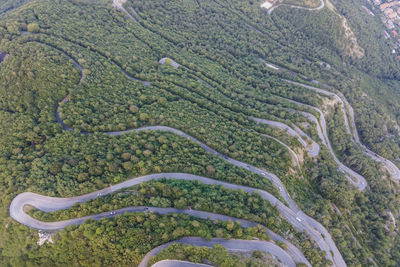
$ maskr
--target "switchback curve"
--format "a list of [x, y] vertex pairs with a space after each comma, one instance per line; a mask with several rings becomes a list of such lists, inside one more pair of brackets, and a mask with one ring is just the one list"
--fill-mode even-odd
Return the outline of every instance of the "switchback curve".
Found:
[[[73, 219], [55, 222], [43, 222], [33, 218], [24, 212], [24, 208], [27, 204], [45, 212], [50, 212], [70, 208], [76, 203], [81, 203], [115, 192], [119, 190], [150, 181], [164, 179], [175, 179], [191, 181], [199, 181], [205, 184], [221, 185], [228, 189], [237, 190], [242, 190], [249, 193], [258, 193], [264, 199], [268, 201], [275, 206], [290, 223], [299, 231], [310, 232], [315, 239], [318, 235], [317, 231], [307, 225], [303, 216], [295, 213], [272, 195], [265, 191], [249, 187], [232, 184], [205, 177], [182, 173], [160, 173], [134, 178], [98, 191], [83, 195], [69, 198], [60, 198], [43, 196], [38, 194], [28, 192], [22, 193], [14, 198], [10, 206], [10, 216], [15, 220], [29, 227], [40, 230], [47, 231], [55, 231], [63, 229], [67, 226], [81, 224], [88, 219], [100, 219], [105, 217], [109, 218], [127, 212], [143, 212], [148, 211], [161, 214], [176, 213], [182, 213], [204, 219], [219, 220], [226, 221], [231, 220], [239, 223], [246, 228], [259, 225], [256, 223], [228, 216], [190, 209], [182, 210], [171, 208], [145, 207], [129, 207], [110, 212], [104, 212], [99, 214]], [[270, 230], [264, 227], [267, 233], [273, 240], [283, 242], [288, 245], [288, 250], [298, 262], [308, 262], [299, 250], [289, 242]], [[319, 243], [324, 243], [319, 236]]]
[[[284, 81], [294, 85], [300, 86], [304, 88], [312, 90], [316, 92], [328, 96], [333, 97], [339, 101], [344, 116], [344, 120], [347, 131], [352, 137], [353, 141], [359, 145], [360, 145], [364, 153], [375, 161], [383, 164], [384, 168], [387, 169], [391, 176], [395, 180], [400, 180], [400, 169], [391, 161], [383, 157], [372, 151], [368, 148], [361, 142], [355, 122], [355, 118], [354, 111], [352, 107], [344, 95], [339, 91], [336, 93], [297, 82], [283, 79]], [[278, 66], [268, 62], [261, 58], [259, 58], [260, 61], [266, 64], [266, 66], [275, 70], [276, 71], [285, 71], [289, 72], [292, 76], [300, 76], [302, 79], [311, 80], [311, 79], [303, 75], [289, 70], [281, 66]], [[321, 84], [317, 81], [313, 80], [311, 81], [317, 84]], [[301, 104], [303, 103], [296, 102], [295, 103]], [[310, 107], [315, 109], [315, 107], [309, 106]], [[326, 87], [330, 86], [324, 85]]]
[[[354, 110], [345, 97], [342, 93], [335, 94], [335, 93], [319, 88], [288, 80], [285, 80], [286, 82], [308, 89], [312, 90], [316, 92], [324, 95], [333, 97], [339, 101], [344, 117], [346, 128], [348, 132], [352, 137], [353, 141], [361, 147], [365, 155], [369, 156], [371, 158], [375, 161], [383, 164], [383, 166], [387, 169], [391, 176], [395, 180], [400, 180], [400, 170], [394, 163], [387, 159], [373, 152], [364, 145], [360, 140], [355, 122], [354, 115]], [[348, 114], [350, 118], [350, 123], [348, 118]]]
[[[210, 153], [216, 155], [232, 164], [249, 170], [254, 173], [261, 175], [272, 181], [274, 185], [278, 187], [281, 195], [288, 203], [290, 208], [288, 208], [282, 204], [281, 212], [285, 212], [293, 217], [293, 214], [297, 214], [296, 219], [291, 222], [296, 227], [297, 222], [301, 222], [301, 227], [315, 240], [322, 250], [326, 251], [327, 258], [333, 262], [338, 266], [345, 266], [345, 263], [341, 255], [327, 230], [320, 224], [313, 219], [302, 212], [290, 197], [282, 183], [277, 176], [255, 167], [247, 164], [227, 157], [209, 147], [193, 137], [192, 137], [181, 131], [165, 126], [151, 126], [149, 127], [142, 127], [142, 128], [116, 132], [105, 133], [112, 136], [134, 131], [153, 130], [167, 131], [175, 133], [183, 137], [186, 137], [199, 144]], [[138, 80], [131, 76], [122, 69], [121, 69], [131, 80]], [[66, 130], [74, 130], [68, 127], [64, 123], [63, 128]], [[145, 85], [149, 85], [151, 82], [141, 81]], [[78, 63], [75, 60], [74, 63]], [[68, 102], [68, 99], [64, 100]], [[82, 72], [81, 75], [83, 79]], [[10, 210], [11, 212], [11, 205]]]
[[281, 6], [287, 6], [291, 8], [301, 9], [306, 10], [313, 11], [320, 10], [325, 7], [325, 1], [323, 0], [321, 0], [321, 4], [318, 7], [314, 8], [310, 8], [299, 6], [287, 4], [279, 4], [270, 8], [268, 11], [268, 14], [271, 15], [273, 11], [277, 8]]
[[[162, 260], [152, 265], [151, 267], [209, 267], [213, 265], [211, 265], [203, 264], [177, 260]], [[143, 266], [147, 267], [147, 265], [145, 265]]]
[[[296, 267], [296, 263], [299, 263], [299, 261], [294, 260], [287, 252], [277, 245], [267, 241], [251, 240], [247, 240], [231, 239], [229, 240], [217, 238], [207, 241], [205, 239], [196, 237], [186, 237], [179, 240], [173, 241], [155, 248], [146, 254], [142, 261], [138, 267], [147, 267], [149, 261], [151, 256], [155, 256], [163, 249], [169, 246], [174, 243], [178, 243], [204, 247], [211, 248], [217, 244], [221, 245], [229, 251], [236, 252], [252, 252], [257, 250], [259, 251], [268, 252], [272, 255], [278, 258], [285, 266], [290, 267]], [[157, 263], [151, 266], [163, 267], [174, 266], [180, 266], [178, 265], [170, 265], [170, 260], [165, 260]], [[197, 266], [205, 266], [201, 264]]]

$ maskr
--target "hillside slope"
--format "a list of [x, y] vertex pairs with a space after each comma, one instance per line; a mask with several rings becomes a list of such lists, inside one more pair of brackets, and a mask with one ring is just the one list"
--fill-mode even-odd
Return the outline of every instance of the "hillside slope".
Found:
[[[6, 266], [126, 266], [143, 264], [155, 248], [159, 254], [155, 259], [173, 258], [200, 263], [225, 262], [229, 266], [240, 256], [227, 253], [233, 244], [245, 249], [242, 262], [272, 261], [258, 249], [291, 265], [324, 266], [395, 266], [400, 260], [400, 241], [397, 224], [399, 217], [400, 142], [398, 109], [400, 105], [398, 63], [382, 39], [370, 46], [366, 35], [369, 27], [380, 27], [377, 22], [356, 12], [350, 18], [347, 12], [359, 7], [360, 2], [338, 3], [333, 0], [319, 9], [301, 9], [282, 4], [269, 14], [257, 1], [189, 0], [153, 1], [70, 0], [42, 0], [28, 3], [3, 2], [0, 12], [8, 12], [0, 21], [0, 50], [4, 58], [0, 65], [0, 261]], [[183, 255], [178, 240], [187, 240], [194, 256]], [[216, 241], [221, 247], [206, 250], [195, 247], [210, 242], [196, 237]], [[377, 56], [375, 47], [382, 48], [382, 58]], [[364, 52], [352, 57], [352, 49]]]

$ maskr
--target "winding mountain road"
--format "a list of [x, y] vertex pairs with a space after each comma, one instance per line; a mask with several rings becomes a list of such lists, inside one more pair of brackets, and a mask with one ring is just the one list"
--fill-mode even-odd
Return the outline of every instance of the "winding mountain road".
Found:
[[[276, 121], [267, 120], [259, 118], [249, 117], [258, 124], [264, 124], [269, 125], [269, 126], [278, 128], [286, 132], [290, 135], [296, 138], [306, 149], [312, 158], [313, 157], [317, 157], [319, 154], [320, 150], [320, 146], [315, 142], [298, 127], [295, 125], [293, 125], [293, 128], [283, 123]], [[307, 139], [307, 141], [306, 142], [303, 138]]]
[[[189, 139], [198, 144], [209, 153], [216, 155], [225, 160], [236, 166], [247, 169], [253, 172], [263, 176], [271, 180], [276, 187], [279, 188], [280, 193], [285, 195], [284, 198], [291, 206], [291, 208], [295, 208], [296, 212], [300, 210], [296, 205], [287, 192], [283, 184], [278, 177], [273, 174], [242, 162], [235, 160], [224, 155], [209, 147], [195, 138], [179, 130], [170, 127], [164, 126], [148, 126], [135, 129], [130, 129], [122, 131], [110, 132], [105, 133], [111, 136], [116, 136], [133, 132], [137, 132], [149, 130], [154, 131], [164, 131], [171, 132], [178, 135]], [[60, 116], [59, 109], [62, 103], [69, 101], [68, 95], [58, 104], [56, 114], [57, 121], [62, 125], [64, 130], [71, 131], [75, 131], [71, 127], [67, 126], [63, 121]], [[73, 63], [79, 68], [81, 74], [81, 78], [75, 88], [77, 88], [84, 78], [82, 68], [79, 63], [66, 53], [65, 51], [58, 49], [61, 52], [74, 62]], [[149, 86], [152, 82], [145, 81], [141, 81], [131, 76], [125, 71], [121, 69], [123, 72], [129, 79], [142, 82], [145, 86]], [[283, 123], [284, 126], [283, 131], [287, 127]], [[325, 231], [325, 235], [328, 232], [322, 227]], [[316, 225], [320, 225], [315, 221]]]
[[287, 145], [278, 139], [269, 135], [265, 134], [261, 134], [261, 135], [273, 140], [277, 142], [283, 146], [288, 150], [291, 155], [293, 162], [293, 166], [297, 166], [300, 167], [300, 161], [298, 155]]
[[[301, 211], [291, 198], [282, 182], [280, 180], [276, 175], [248, 164], [236, 160], [222, 154], [203, 143], [197, 139], [179, 130], [170, 127], [162, 126], [151, 126], [124, 131], [107, 133], [111, 135], [119, 135], [133, 131], [156, 130], [168, 131], [189, 139], [198, 144], [208, 152], [219, 157], [228, 162], [236, 166], [244, 168], [252, 172], [263, 176], [268, 179], [278, 188], [281, 195], [288, 204], [290, 209], [286, 209], [288, 208], [276, 198], [270, 198], [271, 194], [265, 195], [265, 199], [274, 205], [277, 205], [278, 209], [293, 226], [298, 229], [296, 225], [299, 222], [306, 222], [310, 227], [302, 228], [302, 231], [306, 231], [317, 243], [321, 249], [327, 252], [327, 258], [334, 262], [338, 262], [337, 266], [345, 266], [344, 260], [333, 241], [328, 231], [319, 223]], [[289, 215], [291, 211], [298, 216], [293, 219], [293, 216]], [[334, 254], [334, 260], [331, 258], [330, 251]], [[259, 191], [262, 196], [264, 191]], [[287, 216], [292, 217], [290, 220]], [[312, 230], [318, 231], [316, 233]], [[323, 235], [326, 238], [322, 238]]]
[[[400, 169], [391, 161], [379, 155], [372, 151], [363, 144], [360, 140], [359, 136], [355, 122], [355, 118], [354, 111], [352, 107], [344, 95], [339, 91], [336, 93], [297, 82], [285, 79], [282, 79], [286, 82], [309, 89], [326, 96], [333, 97], [340, 103], [342, 111], [344, 115], [344, 121], [347, 131], [351, 135], [354, 142], [361, 146], [364, 153], [375, 161], [381, 163], [385, 169], [387, 169], [391, 176], [395, 180], [400, 180]], [[311, 80], [307, 77], [301, 74], [294, 72], [283, 67], [275, 65], [260, 58], [259, 59], [260, 61], [266, 64], [266, 66], [273, 69], [277, 71], [284, 71], [289, 73], [293, 76], [298, 76], [302, 78], [307, 80]], [[319, 84], [319, 81], [312, 80], [312, 82]], [[295, 103], [301, 104], [303, 103], [296, 102]], [[309, 106], [310, 107], [315, 109], [315, 107]]]
[[281, 6], [287, 6], [293, 8], [306, 10], [313, 11], [320, 10], [324, 8], [325, 6], [325, 1], [323, 0], [321, 0], [321, 4], [318, 7], [314, 8], [310, 8], [299, 6], [287, 4], [279, 4], [270, 8], [268, 11], [268, 14], [271, 15], [273, 11], [277, 8]]
[[[33, 206], [38, 209], [44, 212], [51, 212], [72, 207], [76, 203], [81, 203], [127, 188], [149, 181], [164, 179], [177, 179], [191, 181], [199, 181], [205, 184], [221, 185], [228, 189], [237, 190], [242, 190], [249, 193], [258, 193], [264, 199], [268, 201], [275, 206], [290, 223], [299, 231], [310, 232], [313, 237], [320, 240], [316, 242], [324, 246], [322, 238], [316, 230], [308, 226], [302, 214], [296, 214], [271, 194], [265, 191], [249, 187], [232, 184], [205, 177], [182, 173], [160, 173], [134, 178], [113, 186], [94, 192], [80, 196], [68, 198], [60, 198], [43, 196], [38, 194], [27, 192], [18, 195], [12, 202], [10, 206], [10, 216], [15, 220], [29, 227], [45, 231], [55, 231], [63, 229], [70, 225], [76, 225], [84, 223], [87, 219], [100, 219], [105, 217], [110, 218], [128, 212], [143, 212], [147, 211], [160, 214], [177, 213], [181, 213], [200, 218], [205, 219], [226, 221], [231, 220], [239, 223], [246, 228], [255, 226], [259, 224], [253, 222], [219, 214], [189, 209], [185, 210], [181, 210], [173, 208], [143, 207], [129, 207], [110, 212], [106, 212], [74, 219], [54, 222], [46, 222], [40, 221], [31, 217], [25, 213], [24, 208], [27, 205]], [[268, 235], [275, 241], [281, 241], [288, 245], [287, 250], [297, 262], [308, 262], [301, 252], [288, 241], [268, 229], [264, 227]]]
[[160, 59], [159, 62], [161, 64], [167, 64], [168, 60], [169, 62], [169, 63], [172, 67], [177, 68], [181, 67], [180, 66], [180, 64], [169, 58], [163, 57], [165, 58]]
[[[349, 168], [339, 161], [337, 157], [334, 152], [327, 134], [326, 122], [324, 114], [321, 110], [313, 106], [302, 103], [289, 99], [283, 97], [279, 97], [282, 99], [291, 103], [301, 106], [307, 107], [313, 109], [319, 113], [319, 121], [315, 116], [310, 113], [305, 112], [301, 111], [295, 111], [301, 114], [305, 117], [316, 123], [318, 135], [322, 142], [328, 149], [334, 160], [339, 166], [339, 170], [345, 174], [348, 181], [359, 189], [359, 190], [364, 191], [368, 185], [366, 179], [361, 175]], [[339, 96], [334, 93], [318, 88], [297, 82], [285, 79], [282, 80], [285, 82], [308, 89], [324, 95], [326, 96], [333, 97], [341, 104], [342, 111], [344, 115], [344, 119], [346, 127], [349, 132], [351, 131], [348, 120], [344, 102]], [[283, 70], [286, 71], [290, 71], [284, 68], [272, 65], [275, 70], [279, 71]], [[271, 64], [262, 59], [259, 60], [269, 67]], [[291, 72], [292, 75], [298, 75], [295, 73]]]
[[[286, 206], [274, 196], [266, 191], [239, 185], [231, 184], [208, 178], [184, 173], [160, 173], [130, 179], [122, 183], [94, 192], [85, 195], [69, 198], [62, 198], [48, 197], [33, 193], [28, 192], [22, 193], [15, 197], [10, 206], [10, 216], [15, 220], [23, 224], [36, 229], [48, 231], [53, 231], [62, 229], [69, 225], [82, 223], [89, 218], [98, 219], [105, 217], [112, 217], [118, 214], [130, 211], [143, 211], [148, 209], [151, 211], [165, 214], [170, 212], [183, 213], [202, 218], [212, 218], [221, 220], [234, 219], [240, 222], [242, 226], [252, 227], [255, 223], [237, 219], [227, 216], [199, 211], [189, 210], [182, 210], [146, 207], [133, 207], [121, 209], [112, 214], [109, 212], [68, 220], [57, 222], [42, 222], [31, 217], [24, 212], [24, 206], [31, 205], [44, 212], [50, 212], [62, 209], [66, 209], [77, 203], [85, 202], [110, 193], [145, 182], [164, 178], [169, 179], [196, 180], [206, 184], [214, 184], [221, 185], [229, 189], [237, 190], [240, 189], [246, 192], [253, 193], [257, 192], [262, 198], [268, 201], [278, 209], [283, 217], [287, 219], [297, 231], [306, 232], [311, 238], [315, 240], [318, 246], [327, 253], [327, 257], [338, 266], [346, 266], [329, 233], [323, 226], [310, 217], [305, 214], [296, 206], [287, 193], [284, 187], [280, 187], [280, 193], [290, 204], [291, 208]], [[266, 231], [273, 237], [274, 233]]]
[[393, 180], [399, 180], [400, 178], [400, 169], [391, 161], [379, 155], [372, 151], [363, 144], [360, 140], [359, 136], [355, 122], [355, 118], [354, 111], [352, 107], [349, 103], [344, 95], [340, 92], [338, 92], [339, 97], [342, 98], [343, 102], [347, 109], [350, 120], [352, 131], [350, 134], [352, 134], [352, 137], [355, 142], [362, 147], [364, 153], [370, 157], [377, 162], [378, 162], [382, 163], [385, 168], [387, 169], [391, 176]]
[[285, 79], [283, 79], [285, 82], [298, 86], [311, 90], [315, 92], [326, 96], [335, 98], [340, 104], [342, 111], [345, 125], [348, 132], [351, 133], [351, 128], [348, 119], [347, 113], [345, 108], [344, 101], [336, 94], [332, 92], [324, 90], [323, 89], [311, 86], [301, 83]]
[[[10, 206], [10, 216], [17, 221], [29, 227], [45, 231], [55, 231], [63, 229], [68, 226], [81, 224], [89, 219], [100, 219], [105, 217], [109, 218], [121, 214], [128, 212], [143, 212], [147, 211], [160, 214], [177, 213], [184, 213], [198, 218], [225, 221], [231, 220], [239, 223], [246, 228], [259, 225], [256, 223], [228, 216], [190, 209], [182, 210], [171, 208], [145, 207], [129, 207], [110, 212], [106, 212], [74, 219], [54, 222], [43, 222], [33, 218], [24, 212], [24, 207], [28, 205], [32, 206], [44, 212], [51, 212], [72, 207], [76, 203], [81, 203], [127, 188], [149, 181], [164, 179], [175, 179], [191, 181], [199, 181], [205, 184], [220, 185], [228, 189], [237, 190], [242, 190], [249, 193], [258, 193], [264, 199], [276, 206], [278, 210], [283, 211], [289, 219], [288, 220], [292, 225], [300, 231], [306, 231], [307, 226], [300, 220], [299, 222], [297, 215], [272, 195], [265, 191], [243, 186], [223, 182], [209, 178], [183, 173], [160, 173], [134, 178], [119, 184], [94, 192], [80, 196], [68, 198], [60, 198], [43, 196], [38, 194], [27, 192], [18, 195], [12, 202]], [[264, 227], [268, 235], [275, 241], [279, 241], [284, 242], [288, 246], [287, 250], [297, 262], [307, 262], [302, 253], [288, 241], [284, 239], [270, 230]], [[316, 232], [312, 228], [311, 231]]]
[[[261, 197], [277, 207], [283, 217], [287, 219], [297, 231], [306, 232], [326, 254], [327, 259], [331, 260], [336, 266], [346, 266], [344, 261], [329, 233], [321, 224], [301, 211], [291, 198], [283, 184], [277, 176], [264, 170], [228, 157], [211, 148], [197, 139], [179, 130], [165, 126], [149, 126], [140, 128], [106, 133], [111, 136], [116, 136], [132, 132], [136, 132], [149, 130], [154, 131], [167, 131], [189, 139], [198, 144], [208, 152], [236, 166], [241, 167], [269, 179], [279, 190], [282, 198], [288, 203], [288, 207], [268, 192], [257, 189], [223, 182], [200, 176], [182, 173], [167, 173], [153, 174], [131, 179], [127, 181], [86, 195], [69, 198], [58, 198], [42, 196], [34, 193], [25, 192], [15, 197], [10, 206], [10, 216], [17, 221], [30, 227], [41, 230], [52, 231], [62, 229], [69, 225], [80, 224], [89, 218], [96, 219], [111, 217], [128, 212], [143, 212], [147, 211], [161, 214], [176, 213], [182, 213], [204, 219], [219, 220], [231, 220], [240, 222], [243, 227], [251, 227], [256, 225], [255, 223], [223, 215], [194, 210], [180, 210], [172, 208], [142, 207], [130, 207], [109, 212], [58, 222], [42, 222], [31, 217], [24, 212], [24, 205], [31, 205], [45, 212], [49, 212], [71, 207], [74, 203], [83, 202], [114, 192], [118, 190], [145, 182], [164, 178], [169, 179], [196, 180], [208, 184], [218, 184], [236, 190], [241, 189], [247, 192], [259, 193]], [[289, 80], [284, 80], [289, 83], [313, 90], [319, 93], [336, 98], [341, 105], [345, 115], [344, 119], [348, 131], [352, 133], [354, 140], [362, 146], [367, 154], [371, 156], [374, 160], [382, 162], [395, 179], [400, 179], [400, 171], [393, 163], [372, 152], [360, 142], [354, 120], [354, 112], [344, 96], [340, 98], [337, 94], [314, 87]], [[339, 162], [332, 150], [326, 130], [326, 123], [322, 111], [317, 108], [291, 100], [294, 103], [312, 108], [320, 114], [319, 120], [312, 114], [305, 112], [300, 112], [318, 125], [317, 132], [322, 141], [329, 149], [339, 167], [347, 176], [351, 182], [361, 190], [365, 189], [367, 184], [364, 178]], [[301, 252], [286, 240], [267, 229], [266, 230], [274, 241], [282, 241], [288, 245], [287, 252], [269, 242], [264, 242], [263, 246], [272, 254], [276, 255], [290, 267], [296, 262], [305, 262], [310, 265]], [[285, 130], [291, 135], [296, 137], [305, 147], [309, 147], [308, 151], [311, 156], [317, 156], [320, 149], [319, 145], [306, 135], [297, 126], [293, 129], [285, 124], [256, 118], [251, 118], [257, 122], [266, 124]], [[236, 240], [212, 240], [211, 242], [225, 243], [227, 247], [232, 246], [252, 248], [251, 244], [246, 242], [251, 242], [256, 245], [256, 241]], [[74, 131], [61, 118], [59, 110], [62, 104], [70, 101], [67, 95], [57, 106], [56, 117], [64, 130]], [[62, 50], [58, 49], [70, 59], [80, 70], [81, 78], [75, 89], [84, 80], [83, 69], [76, 60]], [[129, 16], [132, 20], [136, 21], [123, 7], [118, 0], [114, 0], [114, 4]], [[321, 0], [321, 5], [316, 8], [308, 8], [290, 5], [290, 7], [311, 10], [323, 9], [325, 2]], [[188, 238], [188, 244], [195, 245], [202, 245], [205, 241], [197, 240]], [[121, 68], [128, 78], [135, 81], [139, 80], [131, 76]], [[267, 13], [271, 14], [275, 8], [285, 4], [280, 4], [270, 9]], [[349, 112], [352, 129], [349, 124], [346, 108]], [[310, 149], [309, 144], [303, 140], [302, 135], [312, 144]], [[141, 81], [146, 86], [151, 84], [146, 81]], [[352, 180], [349, 176], [355, 177], [357, 181]]]
[[[177, 260], [162, 260], [152, 265], [151, 267], [209, 267], [213, 265], [211, 265], [203, 264]], [[146, 267], [148, 266], [146, 265], [142, 265]]]
[[302, 103], [289, 99], [281, 97], [283, 99], [291, 103], [301, 106], [307, 107], [313, 109], [319, 113], [319, 120], [312, 114], [307, 112], [299, 111], [298, 112], [315, 123], [316, 123], [317, 127], [317, 131], [319, 136], [323, 143], [328, 149], [334, 160], [339, 166], [339, 170], [345, 174], [349, 182], [356, 186], [359, 190], [363, 191], [367, 188], [367, 183], [364, 177], [349, 168], [339, 161], [334, 152], [327, 134], [326, 123], [325, 116], [321, 110], [313, 106]]
[[[329, 97], [334, 97], [339, 103], [343, 112], [345, 125], [348, 132], [351, 135], [354, 142], [361, 146], [365, 155], [367, 155], [375, 161], [381, 163], [385, 169], [387, 169], [393, 180], [400, 180], [400, 169], [391, 161], [375, 153], [366, 147], [360, 140], [354, 118], [354, 110], [345, 97], [341, 92], [335, 93], [319, 88], [286, 79], [283, 79], [285, 82], [311, 90]], [[361, 190], [365, 190], [367, 184], [365, 178], [348, 168], [338, 161], [329, 142], [329, 144], [328, 147], [335, 160], [339, 165], [342, 172], [346, 174], [350, 182], [356, 186]], [[325, 118], [322, 119], [323, 113], [318, 108], [288, 99], [281, 97], [281, 98], [298, 105], [306, 106], [315, 110], [320, 114], [322, 128], [324, 131], [324, 135], [327, 137]], [[286, 71], [295, 76], [300, 75], [285, 68], [274, 65], [260, 58], [260, 61], [264, 63], [269, 67], [279, 71]], [[312, 117], [313, 115], [308, 113], [307, 117], [311, 120], [316, 121]], [[355, 182], [351, 177], [358, 179]], [[328, 137], [324, 140], [329, 141]], [[318, 127], [319, 136], [321, 136]], [[326, 146], [328, 143], [325, 141]], [[307, 113], [301, 112], [299, 112], [305, 114]], [[306, 77], [301, 75], [299, 76]]]
[[[214, 184], [220, 184], [230, 188], [246, 188], [241, 186], [229, 184], [203, 177], [186, 174], [168, 174], [164, 173], [145, 176], [129, 180], [123, 183], [89, 194], [82, 196], [70, 198], [51, 198], [32, 193], [23, 193], [17, 196], [12, 202], [10, 206], [10, 214], [15, 220], [33, 228], [45, 230], [54, 230], [61, 229], [68, 225], [83, 223], [86, 219], [91, 218], [98, 219], [104, 217], [112, 217], [118, 214], [130, 211], [140, 211], [149, 210], [154, 212], [163, 213], [173, 212], [191, 214], [189, 215], [200, 217], [205, 214], [216, 219], [220, 219], [227, 216], [216, 214], [212, 214], [199, 211], [168, 209], [145, 207], [132, 207], [123, 209], [110, 213], [104, 213], [65, 221], [48, 223], [39, 221], [32, 218], [23, 212], [23, 207], [28, 204], [46, 212], [67, 208], [77, 202], [82, 202], [116, 190], [137, 184], [144, 181], [165, 177], [173, 177], [174, 179], [197, 180]], [[280, 212], [293, 226], [297, 230], [306, 232], [326, 254], [327, 259], [331, 260], [335, 266], [347, 266], [333, 241], [328, 231], [319, 223], [300, 210], [291, 198], [283, 184], [277, 176], [266, 171], [228, 157], [209, 147], [195, 138], [179, 130], [165, 126], [149, 126], [136, 129], [105, 133], [111, 136], [121, 135], [127, 133], [147, 130], [158, 131], [168, 131], [189, 139], [203, 147], [207, 151], [236, 166], [244, 168], [252, 172], [260, 175], [270, 180], [278, 189], [283, 199], [288, 203], [289, 207], [286, 206], [272, 195], [267, 192], [251, 188], [247, 188], [252, 192], [256, 191], [265, 199], [277, 207]], [[57, 110], [57, 120], [62, 125], [65, 130], [73, 131], [73, 129], [67, 126], [60, 117], [59, 110], [61, 104], [69, 100], [68, 96], [59, 103]], [[81, 71], [81, 82], [84, 77], [82, 72], [82, 68], [78, 62], [61, 50], [60, 50], [70, 58]], [[139, 80], [129, 75], [126, 71], [121, 68], [121, 71], [126, 74], [129, 79], [139, 81]], [[146, 86], [150, 85], [150, 82], [144, 81], [140, 81]]]
[[127, 1], [125, 0], [113, 0], [113, 6], [119, 9], [126, 14], [129, 18], [135, 22], [137, 22], [137, 20], [128, 12], [126, 10], [122, 5]]
[[[149, 261], [151, 256], [155, 256], [163, 249], [175, 243], [187, 244], [197, 246], [211, 248], [217, 244], [221, 245], [229, 251], [234, 252], [248, 252], [259, 251], [268, 252], [272, 255], [278, 258], [280, 262], [289, 267], [296, 267], [296, 263], [288, 253], [280, 247], [273, 243], [265, 241], [251, 240], [243, 240], [233, 239], [229, 240], [217, 238], [207, 241], [205, 239], [196, 237], [186, 237], [179, 240], [167, 243], [155, 248], [148, 253], [146, 255], [141, 262], [138, 267], [147, 267]], [[174, 266], [180, 266], [178, 265], [169, 265], [171, 260], [165, 260], [168, 262], [158, 265], [154, 264], [153, 266], [163, 267]], [[197, 266], [205, 266], [201, 264]], [[164, 261], [160, 261], [160, 263]]]
[[[342, 93], [335, 94], [335, 93], [311, 86], [289, 80], [285, 80], [286, 82], [309, 89], [321, 94], [328, 96], [333, 97], [338, 100], [341, 106], [342, 111], [344, 115], [345, 124], [348, 132], [352, 137], [353, 141], [357, 144], [360, 145], [363, 150], [364, 154], [368, 156], [374, 160], [374, 161], [379, 162], [387, 169], [393, 179], [396, 180], [400, 179], [400, 170], [394, 163], [387, 159], [373, 152], [365, 146], [365, 145], [361, 143], [355, 123], [354, 114], [354, 110], [345, 97]], [[348, 118], [348, 114], [350, 118], [350, 123]], [[359, 177], [356, 178], [359, 179]]]

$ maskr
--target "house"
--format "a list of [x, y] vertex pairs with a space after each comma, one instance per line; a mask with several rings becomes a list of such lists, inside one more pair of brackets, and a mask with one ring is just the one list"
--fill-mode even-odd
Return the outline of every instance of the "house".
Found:
[[268, 9], [272, 7], [274, 5], [269, 1], [265, 1], [262, 5], [261, 3], [261, 7], [264, 8]]
[[398, 16], [396, 12], [393, 12], [389, 14], [388, 17], [389, 19], [393, 19], [397, 17]]
[[399, 1], [392, 1], [394, 2], [385, 3], [381, 4], [380, 7], [380, 8], [382, 11], [386, 9], [394, 6], [399, 5]]
[[386, 27], [389, 29], [393, 29], [394, 27], [394, 23], [390, 20], [389, 19], [386, 23]]
[[388, 16], [393, 13], [394, 13], [394, 10], [392, 8], [388, 8], [384, 10], [384, 14], [387, 16]]

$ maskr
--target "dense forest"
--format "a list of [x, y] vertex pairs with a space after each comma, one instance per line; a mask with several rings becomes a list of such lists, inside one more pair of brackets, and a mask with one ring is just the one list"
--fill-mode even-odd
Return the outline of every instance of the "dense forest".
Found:
[[[247, 238], [256, 237], [264, 240], [269, 238], [258, 228], [241, 229], [240, 225], [230, 222], [215, 223], [210, 221], [197, 219], [182, 215], [175, 215], [159, 216], [155, 214], [126, 213], [111, 220], [89, 221], [79, 227], [73, 227], [57, 233], [54, 239], [54, 245], [49, 244], [39, 247], [35, 245], [34, 253], [28, 255], [26, 261], [33, 265], [40, 266], [70, 265], [75, 266], [92, 266], [107, 265], [120, 266], [137, 265], [146, 252], [152, 248], [169, 241], [189, 235], [199, 236], [205, 238], [217, 237], [226, 238]], [[15, 264], [23, 264], [24, 261], [20, 261]]]
[[[37, 244], [37, 231], [10, 219], [8, 207], [15, 196], [28, 191], [48, 196], [71, 197], [93, 192], [147, 174], [176, 172], [192, 174], [267, 191], [286, 204], [281, 189], [262, 175], [232, 164], [217, 155], [206, 151], [202, 145], [174, 133], [161, 131], [131, 131], [115, 137], [109, 133], [149, 126], [168, 126], [186, 133], [223, 155], [277, 175], [299, 208], [327, 228], [348, 266], [396, 266], [400, 260], [400, 238], [396, 222], [399, 217], [399, 187], [380, 163], [368, 157], [347, 132], [339, 104], [327, 96], [285, 81], [296, 81], [306, 85], [315, 85], [314, 79], [333, 92], [342, 92], [354, 109], [356, 126], [362, 142], [373, 151], [400, 166], [399, 61], [393, 56], [385, 39], [379, 35], [383, 26], [378, 19], [366, 16], [361, 7], [363, 0], [335, 1], [321, 10], [311, 11], [282, 6], [269, 15], [260, 6], [260, 1], [216, 0], [127, 1], [120, 10], [107, 0], [6, 1], [0, 5], [0, 51], [8, 55], [0, 66], [0, 261], [6, 266], [118, 266], [137, 265], [148, 251], [162, 244], [185, 236], [270, 239], [261, 228], [246, 228], [227, 222], [214, 222], [177, 214], [129, 213], [69, 227], [52, 235], [53, 243]], [[133, 206], [146, 206], [183, 209], [191, 208], [244, 219], [264, 226], [288, 240], [299, 249], [313, 266], [331, 266], [323, 252], [307, 233], [299, 231], [269, 202], [257, 195], [193, 181], [161, 180], [145, 183], [85, 202], [64, 210], [46, 213], [30, 207], [28, 214], [42, 221], [60, 221]], [[257, 252], [242, 258], [219, 247], [206, 249], [175, 244], [159, 254], [152, 262], [172, 258], [200, 262], [207, 261], [224, 266], [259, 266], [261, 262], [274, 262], [268, 255]], [[320, 138], [315, 124], [302, 114], [306, 112], [319, 118], [320, 114], [309, 106], [319, 107], [326, 116], [327, 132], [335, 154], [344, 164], [366, 178], [369, 187], [363, 192], [351, 185]], [[312, 158], [298, 140], [283, 130], [253, 122], [252, 116], [300, 128], [322, 146], [319, 155]], [[357, 41], [344, 37], [343, 17]], [[280, 141], [296, 153], [300, 163], [294, 167], [291, 152]], [[317, 6], [321, 1], [296, 1], [300, 5]], [[279, 66], [283, 71], [271, 68], [266, 62]], [[166, 65], [158, 61], [166, 57]]]
[[33, 0], [5, 0], [0, 3], [0, 17], [4, 16], [6, 13], [12, 11], [12, 10], [21, 6]]

